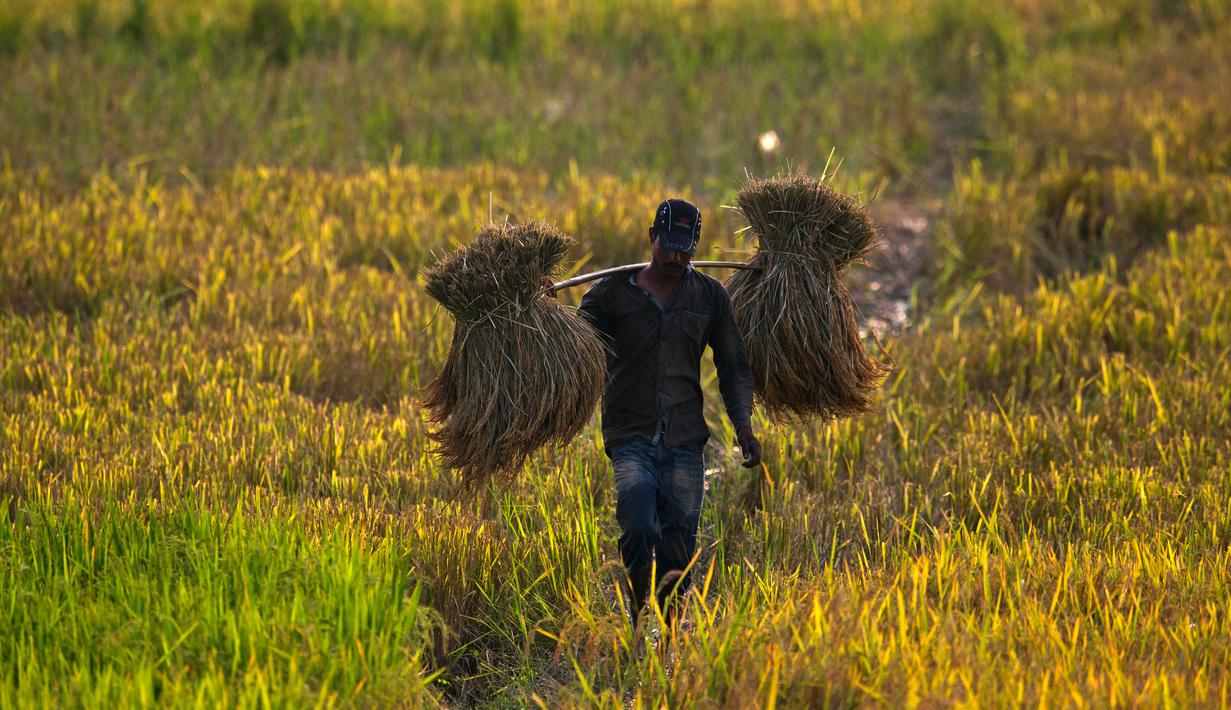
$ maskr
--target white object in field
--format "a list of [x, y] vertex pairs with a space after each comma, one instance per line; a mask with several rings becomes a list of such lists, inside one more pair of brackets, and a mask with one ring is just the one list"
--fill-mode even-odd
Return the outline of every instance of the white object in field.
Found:
[[777, 152], [781, 146], [781, 139], [775, 130], [770, 130], [760, 134], [758, 138], [758, 145], [762, 153], [766, 155], [771, 155]]

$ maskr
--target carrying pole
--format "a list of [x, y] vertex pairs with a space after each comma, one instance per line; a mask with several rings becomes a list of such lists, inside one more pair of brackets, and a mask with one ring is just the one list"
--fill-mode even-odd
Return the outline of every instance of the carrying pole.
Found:
[[[613, 267], [590, 273], [571, 277], [552, 285], [549, 291], [554, 292], [599, 279], [608, 275], [619, 273], [636, 271], [648, 266], [650, 262], [640, 263]], [[760, 267], [737, 261], [692, 261], [691, 265], [697, 267], [720, 268], [729, 268], [749, 270], [760, 270]]]

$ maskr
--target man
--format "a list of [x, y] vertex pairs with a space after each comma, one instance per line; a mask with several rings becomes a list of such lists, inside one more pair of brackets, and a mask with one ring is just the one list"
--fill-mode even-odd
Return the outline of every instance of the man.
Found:
[[761, 448], [750, 424], [754, 385], [727, 291], [721, 283], [689, 266], [701, 232], [701, 214], [695, 205], [682, 199], [668, 199], [660, 204], [648, 235], [654, 252], [650, 264], [639, 271], [609, 276], [595, 283], [582, 298], [579, 311], [600, 332], [608, 346], [608, 380], [602, 404], [602, 426], [606, 452], [612, 461], [617, 499], [616, 516], [621, 527], [620, 552], [631, 583], [630, 612], [634, 628], [647, 597], [653, 568], [659, 602], [669, 615], [688, 585], [687, 569], [693, 557], [704, 490], [702, 450], [710, 434], [703, 416], [699, 361], [707, 344], [711, 347], [724, 403], [747, 467], [760, 465]]

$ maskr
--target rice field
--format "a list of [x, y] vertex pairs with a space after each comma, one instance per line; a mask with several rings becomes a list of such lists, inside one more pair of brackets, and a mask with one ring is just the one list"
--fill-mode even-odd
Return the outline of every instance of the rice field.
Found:
[[[1231, 703], [1231, 171], [1231, 15], [1221, 2], [1011, 0], [994, 10], [969, 0], [837, 2], [488, 0], [437, 1], [0, 2], [0, 707], [95, 706], [419, 707], [1222, 706]], [[755, 414], [767, 466], [743, 470], [707, 359], [708, 488], [687, 625], [669, 638], [631, 634], [619, 605], [614, 490], [596, 419], [567, 445], [542, 449], [507, 483], [459, 496], [462, 478], [433, 455], [422, 391], [445, 363], [454, 323], [425, 290], [427, 269], [491, 218], [543, 219], [574, 237], [564, 265], [570, 273], [645, 259], [644, 229], [663, 195], [689, 194], [706, 214], [700, 258], [740, 258], [756, 246], [733, 206], [743, 173], [822, 172], [836, 146], [837, 187], [866, 199], [883, 228], [903, 214], [924, 227], [899, 325], [878, 336], [896, 365], [863, 416], [793, 425]], [[856, 302], [874, 301], [906, 253], [886, 229], [880, 246], [844, 280]]]

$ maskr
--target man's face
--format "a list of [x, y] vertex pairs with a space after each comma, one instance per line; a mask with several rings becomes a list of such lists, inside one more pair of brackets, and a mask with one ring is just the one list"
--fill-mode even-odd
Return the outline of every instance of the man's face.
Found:
[[655, 231], [651, 235], [653, 242], [653, 260], [661, 271], [667, 276], [674, 277], [682, 275], [689, 264], [692, 256], [687, 252], [672, 250], [664, 248]]

